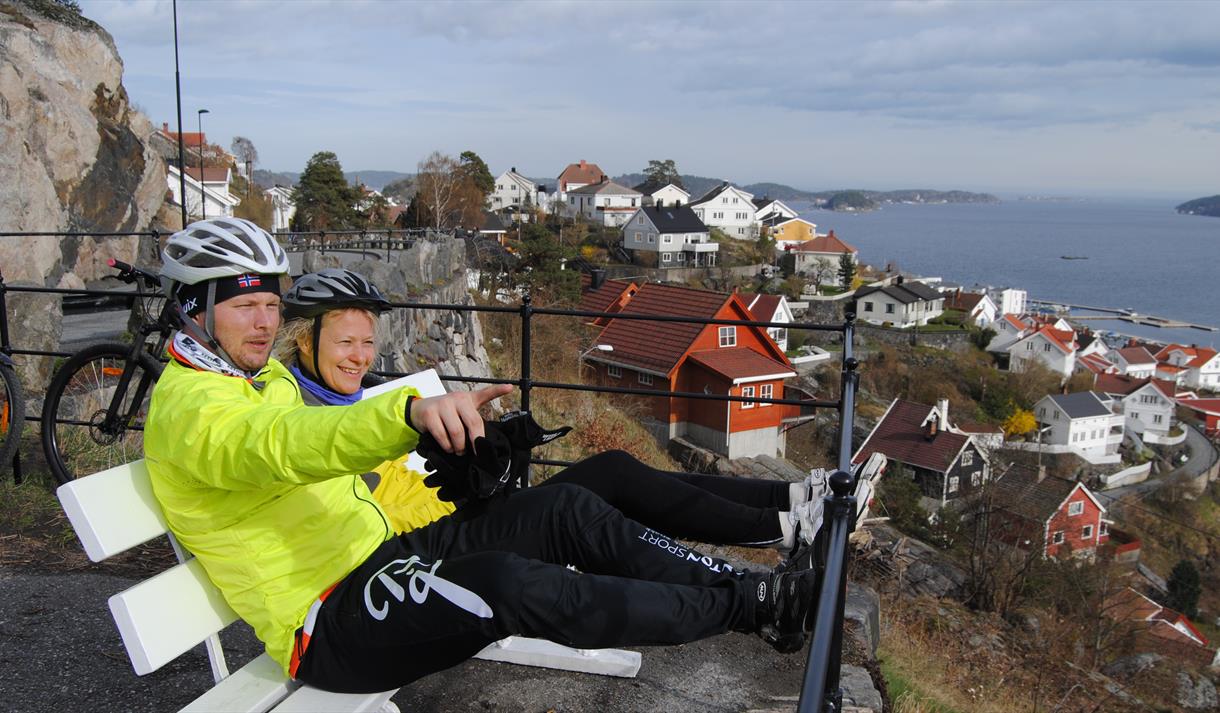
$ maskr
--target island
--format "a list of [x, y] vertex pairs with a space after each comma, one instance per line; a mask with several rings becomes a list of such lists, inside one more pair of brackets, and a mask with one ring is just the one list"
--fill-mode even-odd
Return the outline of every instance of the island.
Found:
[[1213, 196], [1195, 199], [1178, 205], [1175, 209], [1178, 214], [1197, 215], [1215, 217], [1220, 217], [1220, 195]]

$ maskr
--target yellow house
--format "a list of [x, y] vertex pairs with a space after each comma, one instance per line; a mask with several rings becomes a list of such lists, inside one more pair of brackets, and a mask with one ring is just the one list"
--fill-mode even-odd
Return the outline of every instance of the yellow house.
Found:
[[785, 218], [777, 216], [762, 223], [768, 235], [776, 241], [776, 250], [783, 250], [789, 245], [795, 246], [813, 239], [817, 237], [815, 224], [800, 218]]

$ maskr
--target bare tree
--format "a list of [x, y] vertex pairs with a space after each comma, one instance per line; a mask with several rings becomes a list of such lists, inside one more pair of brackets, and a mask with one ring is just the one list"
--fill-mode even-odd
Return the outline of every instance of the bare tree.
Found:
[[810, 277], [815, 287], [820, 287], [826, 280], [830, 276], [835, 273], [835, 267], [829, 259], [825, 257], [819, 257], [812, 260], [805, 270], [806, 274]]
[[237, 159], [244, 164], [246, 169], [245, 174], [247, 181], [247, 196], [249, 195], [250, 185], [253, 181], [252, 168], [254, 164], [258, 162], [258, 152], [251, 140], [242, 136], [235, 136], [232, 141], [231, 148], [232, 152]]
[[482, 195], [458, 160], [435, 150], [418, 164], [415, 180], [416, 192], [413, 202], [418, 212], [417, 221], [438, 230], [451, 228], [461, 225], [474, 225], [479, 222], [482, 206]]

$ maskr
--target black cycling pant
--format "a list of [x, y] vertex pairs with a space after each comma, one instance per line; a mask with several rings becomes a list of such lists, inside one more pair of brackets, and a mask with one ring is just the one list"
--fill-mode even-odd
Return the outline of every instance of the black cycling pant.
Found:
[[732, 630], [755, 631], [755, 589], [762, 575], [735, 572], [723, 561], [689, 550], [666, 536], [629, 519], [588, 490], [569, 484], [517, 491], [476, 519], [447, 518], [388, 540], [336, 586], [319, 610], [296, 677], [322, 689], [345, 692], [385, 691], [466, 660], [491, 643], [509, 635], [537, 637], [580, 648], [685, 643]]
[[713, 544], [732, 544], [758, 546], [779, 543], [782, 538], [778, 512], [790, 508], [789, 483], [779, 481], [661, 471], [643, 463], [624, 451], [615, 450], [601, 453], [574, 464], [541, 483], [539, 487], [562, 483], [575, 484], [592, 491], [630, 518], [673, 536]]

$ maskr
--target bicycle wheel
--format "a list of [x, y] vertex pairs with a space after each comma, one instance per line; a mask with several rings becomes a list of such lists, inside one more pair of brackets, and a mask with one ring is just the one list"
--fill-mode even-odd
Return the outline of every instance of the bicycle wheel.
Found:
[[15, 372], [6, 365], [0, 364], [0, 472], [9, 467], [13, 455], [19, 445], [23, 429], [25, 408], [23, 392]]
[[[162, 369], [161, 364], [143, 351], [139, 354], [125, 388], [120, 390], [124, 370], [128, 365], [129, 343], [107, 342], [89, 346], [69, 358], [55, 373], [48, 388], [43, 407], [41, 426], [42, 442], [48, 464], [56, 478], [62, 483], [140, 458], [143, 454], [143, 427], [153, 386]], [[116, 405], [115, 417], [107, 418], [112, 405]]]

